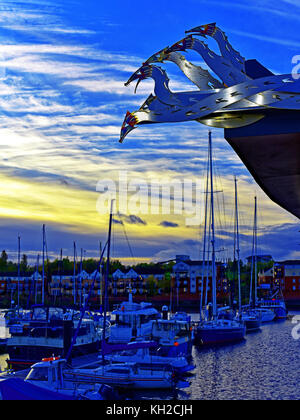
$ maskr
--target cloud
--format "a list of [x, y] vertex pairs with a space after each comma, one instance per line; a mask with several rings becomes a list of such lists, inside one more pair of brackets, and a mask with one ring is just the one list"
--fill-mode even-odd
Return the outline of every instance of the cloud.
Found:
[[165, 227], [166, 227], [169, 228], [167, 227], [175, 228], [179, 226], [179, 224], [167, 221], [163, 221], [158, 225]]
[[118, 213], [117, 215], [119, 219], [119, 223], [123, 224], [125, 223], [137, 225], [147, 225], [146, 221], [142, 219], [138, 216], [134, 215], [126, 215]]

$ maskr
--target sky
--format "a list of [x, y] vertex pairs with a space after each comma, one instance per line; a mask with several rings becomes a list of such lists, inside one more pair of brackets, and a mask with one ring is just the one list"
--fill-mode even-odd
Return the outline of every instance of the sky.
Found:
[[[199, 179], [203, 181], [207, 163], [207, 127], [194, 122], [141, 127], [130, 134], [123, 144], [118, 143], [120, 128], [127, 110], [136, 110], [153, 90], [153, 81], [142, 81], [136, 95], [133, 88], [124, 86], [130, 75], [153, 53], [183, 38], [186, 30], [202, 24], [214, 22], [225, 31], [232, 45], [247, 59], [255, 58], [275, 73], [286, 74], [292, 71], [292, 57], [300, 54], [300, 4], [299, 0], [206, 1], [202, 0], [137, 2], [124, 0], [46, 1], [29, 0], [25, 2], [0, 1], [0, 184], [0, 249], [6, 249], [10, 259], [16, 258], [17, 236], [21, 235], [21, 248], [34, 262], [42, 247], [42, 224], [46, 225], [48, 254], [52, 259], [58, 256], [62, 247], [64, 256], [72, 256], [74, 240], [78, 257], [82, 248], [86, 257], [98, 256], [99, 242], [106, 242], [109, 215], [99, 213], [97, 184], [106, 179], [117, 181], [121, 170], [132, 180]], [[300, 258], [300, 243], [299, 220], [272, 202], [257, 185], [238, 157], [224, 139], [223, 130], [213, 128], [213, 137], [218, 213], [216, 217], [218, 258], [230, 258], [233, 253], [233, 238], [234, 176], [238, 177], [240, 219], [241, 223], [241, 254], [243, 258], [251, 254], [254, 195], [258, 197], [259, 213], [259, 253], [272, 255], [276, 260]], [[180, 253], [196, 258], [201, 256], [203, 226], [185, 226], [186, 215], [166, 214], [142, 214], [131, 211], [114, 215], [112, 257], [130, 263], [145, 261], [165, 261]], [[166, 66], [172, 91], [195, 90], [173, 63]], [[194, 64], [200, 56], [194, 56]]]

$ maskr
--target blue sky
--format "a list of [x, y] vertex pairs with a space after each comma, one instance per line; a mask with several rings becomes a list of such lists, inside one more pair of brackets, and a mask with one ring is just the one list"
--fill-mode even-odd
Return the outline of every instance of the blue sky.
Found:
[[[232, 45], [246, 58], [255, 58], [276, 73], [290, 73], [292, 56], [300, 54], [300, 4], [297, 0], [261, 1], [173, 1], [133, 2], [114, 0], [107, 2], [93, 0], [79, 1], [29, 1], [25, 2], [1, 1], [0, 6], [0, 142], [1, 147], [0, 178], [2, 192], [0, 200], [0, 249], [7, 249], [10, 256], [14, 256], [17, 243], [17, 234], [21, 235], [22, 249], [34, 258], [41, 249], [41, 231], [43, 222], [47, 227], [48, 250], [51, 256], [57, 256], [62, 246], [65, 255], [71, 255], [74, 239], [78, 248], [85, 248], [87, 256], [95, 255], [100, 240], [105, 241], [107, 226], [107, 217], [100, 216], [96, 210], [97, 193], [96, 186], [99, 179], [116, 177], [119, 170], [126, 170], [134, 177], [152, 178], [160, 174], [172, 177], [202, 177], [205, 170], [207, 151], [207, 128], [194, 122], [182, 124], [140, 128], [130, 134], [122, 146], [118, 142], [120, 127], [127, 109], [132, 111], [139, 107], [153, 89], [152, 81], [142, 82], [136, 96], [132, 88], [124, 88], [124, 81], [154, 52], [183, 38], [186, 30], [201, 24], [214, 22], [226, 32]], [[271, 202], [257, 186], [241, 162], [223, 138], [223, 131], [216, 129], [214, 133], [214, 157], [219, 176], [219, 185], [223, 192], [227, 217], [220, 221], [219, 246], [228, 249], [222, 257], [230, 256], [232, 246], [233, 176], [238, 175], [240, 192], [239, 196], [242, 226], [242, 255], [248, 256], [251, 248], [251, 232], [253, 197], [257, 193], [260, 207], [260, 250], [277, 258], [300, 258], [300, 242], [299, 225], [298, 220]], [[151, 259], [160, 260], [171, 258], [177, 253], [187, 253], [199, 258], [201, 247], [201, 228], [186, 228], [181, 218], [163, 216], [142, 218], [143, 224], [132, 218], [123, 219], [134, 256], [134, 262]], [[125, 259], [131, 255], [121, 225], [114, 225], [113, 257]], [[193, 88], [171, 63], [166, 68], [174, 90]], [[194, 56], [194, 62], [200, 59]]]

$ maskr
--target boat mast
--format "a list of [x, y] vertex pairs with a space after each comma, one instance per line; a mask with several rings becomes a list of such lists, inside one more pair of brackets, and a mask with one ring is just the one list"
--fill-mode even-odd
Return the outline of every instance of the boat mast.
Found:
[[17, 296], [18, 304], [18, 312], [19, 314], [19, 309], [20, 303], [19, 305], [20, 293], [20, 236], [18, 236], [18, 287], [17, 285], [18, 289], [17, 288], [18, 292], [18, 298]]
[[37, 257], [36, 264], [36, 268], [34, 276], [34, 290], [35, 298], [34, 300], [36, 305], [37, 303], [38, 286], [39, 269], [39, 262], [40, 254], [38, 254]]
[[239, 300], [239, 313], [241, 313], [241, 308], [242, 304], [241, 299], [241, 282], [240, 261], [240, 251], [239, 230], [239, 225], [238, 204], [238, 200], [237, 183], [237, 179], [236, 177], [234, 178], [235, 184], [235, 213], [236, 233], [236, 246], [237, 262], [238, 280]]
[[209, 161], [208, 159], [207, 172], [206, 180], [205, 201], [205, 220], [204, 224], [203, 243], [203, 251], [202, 266], [201, 285], [200, 306], [200, 321], [202, 321], [203, 298], [204, 290], [204, 281], [205, 275], [204, 271], [206, 258], [206, 246], [207, 234], [208, 204], [208, 194], [209, 174]]
[[[100, 310], [103, 311], [103, 287], [102, 268], [102, 264], [100, 264], [99, 271], [99, 281], [100, 299]], [[99, 250], [100, 256], [101, 258], [102, 250], [102, 242], [100, 240], [99, 246]]]
[[257, 261], [257, 198], [255, 195], [255, 201], [254, 228], [254, 258], [255, 268], [254, 272], [255, 278], [255, 307], [257, 303], [257, 282], [258, 278]]
[[42, 258], [42, 303], [44, 306], [44, 302], [45, 286], [45, 224], [43, 224], [43, 241]]
[[[251, 270], [250, 295], [249, 302], [250, 305], [255, 306], [257, 301], [257, 197], [255, 196], [254, 218], [253, 229], [253, 236], [252, 249]], [[255, 277], [254, 286], [255, 292], [254, 301], [253, 298], [253, 275]]]
[[[107, 300], [108, 292], [109, 270], [110, 260], [110, 256], [111, 234], [112, 222], [113, 208], [113, 204], [114, 200], [111, 201], [111, 206], [109, 222], [109, 229], [108, 233], [107, 250], [106, 271], [105, 277], [104, 292], [104, 313], [103, 324], [102, 339], [102, 343], [104, 343], [106, 338], [106, 323], [107, 319], [108, 303], [108, 298]], [[104, 354], [102, 350], [102, 360], [104, 364]], [[102, 348], [103, 350], [103, 345]]]
[[73, 299], [74, 307], [76, 304], [76, 270], [76, 244], [74, 240], [73, 245]]
[[217, 317], [217, 306], [216, 283], [216, 274], [215, 241], [215, 232], [214, 209], [214, 192], [213, 177], [212, 154], [212, 134], [209, 130], [209, 150], [210, 172], [210, 176], [211, 198], [211, 234], [212, 256], [212, 287], [213, 309], [213, 318], [216, 319]]
[[60, 252], [60, 256], [59, 273], [59, 278], [60, 276], [59, 284], [60, 288], [59, 286], [60, 292], [59, 290], [60, 296], [60, 300], [62, 303], [62, 280], [63, 264], [63, 251], [61, 247]]
[[82, 302], [82, 279], [83, 263], [83, 248], [81, 248], [81, 252], [80, 265], [80, 270], [79, 287], [79, 304], [81, 308]]

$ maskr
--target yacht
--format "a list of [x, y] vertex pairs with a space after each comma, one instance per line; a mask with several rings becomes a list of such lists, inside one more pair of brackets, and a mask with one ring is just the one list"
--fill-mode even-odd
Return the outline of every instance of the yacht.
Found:
[[[197, 346], [206, 346], [223, 345], [232, 343], [243, 340], [245, 335], [246, 329], [244, 323], [238, 320], [226, 319], [219, 319], [217, 304], [217, 293], [216, 270], [215, 230], [214, 199], [213, 167], [212, 156], [212, 136], [210, 131], [209, 133], [209, 165], [210, 193], [208, 190], [208, 177], [207, 180], [207, 198], [210, 194], [210, 211], [211, 212], [206, 211], [205, 215], [206, 221], [209, 213], [210, 213], [211, 223], [210, 222], [211, 230], [212, 260], [212, 312], [208, 319], [200, 320], [199, 324], [195, 330], [195, 337], [194, 341]], [[238, 227], [237, 206], [236, 209], [237, 237], [238, 239]], [[239, 293], [240, 291], [240, 272], [239, 274]], [[239, 243], [237, 249], [239, 261]], [[236, 193], [236, 205], [237, 203], [237, 191]]]
[[224, 345], [242, 341], [244, 338], [246, 333], [246, 329], [245, 324], [234, 320], [218, 319], [217, 320], [207, 321], [200, 323], [196, 330], [195, 335], [195, 344], [199, 346], [213, 346]]
[[192, 354], [192, 349], [194, 338], [192, 325], [190, 316], [184, 313], [177, 313], [169, 319], [157, 319], [152, 324], [151, 339], [157, 342], [159, 345], [158, 355], [165, 357], [182, 357], [182, 356], [190, 358]]
[[175, 374], [181, 375], [195, 369], [195, 366], [190, 364], [184, 356], [177, 356], [169, 357], [160, 355], [160, 347], [158, 343], [146, 341], [135, 341], [127, 344], [123, 351], [122, 350], [105, 355], [105, 360], [111, 363], [130, 363], [134, 362], [138, 364], [158, 367], [159, 366], [169, 367]]
[[[7, 352], [9, 356], [7, 361], [8, 367], [16, 370], [25, 369], [38, 362], [43, 358], [51, 357], [54, 354], [59, 356], [63, 356], [66, 349], [66, 345], [69, 345], [73, 334], [80, 321], [77, 313], [70, 311], [66, 311], [60, 308], [37, 307], [32, 310], [30, 321], [23, 320], [11, 328], [10, 332], [11, 336], [6, 340]], [[97, 329], [93, 319], [82, 319], [77, 338], [72, 350], [72, 357], [84, 354], [94, 353], [100, 349], [102, 336], [101, 331]], [[65, 321], [69, 321], [69, 329], [67, 332]], [[69, 336], [69, 342], [68, 340], [65, 336]]]
[[129, 296], [129, 300], [120, 304], [118, 308], [111, 313], [111, 319], [115, 318], [115, 322], [111, 325], [110, 330], [109, 343], [127, 343], [139, 337], [146, 339], [151, 337], [152, 327], [153, 322], [161, 317], [160, 313], [153, 307], [151, 303], [147, 303], [143, 302], [139, 303], [133, 303], [132, 294], [130, 290]]
[[268, 299], [265, 299], [259, 300], [257, 304], [258, 308], [266, 310], [272, 310], [274, 314], [275, 320], [284, 320], [287, 318], [288, 312], [284, 299], [278, 298], [272, 298]]
[[246, 328], [246, 332], [250, 332], [259, 330], [261, 327], [262, 322], [261, 318], [261, 314], [254, 309], [249, 309], [242, 312], [238, 319], [244, 323]]
[[107, 385], [101, 384], [80, 383], [72, 381], [66, 379], [65, 374], [66, 369], [70, 370], [67, 366], [66, 360], [58, 357], [46, 358], [32, 366], [30, 371], [25, 380], [16, 377], [6, 379], [0, 382], [0, 399], [5, 400], [108, 400], [118, 399], [118, 395], [112, 388]]
[[187, 386], [188, 383], [184, 381], [177, 381], [172, 370], [171, 370], [165, 365], [147, 365], [134, 362], [131, 363], [128, 362], [124, 363], [119, 363], [105, 364], [94, 369], [74, 369], [65, 372], [65, 378], [73, 382], [84, 383], [94, 383], [111, 385], [117, 388], [134, 389], [172, 389], [178, 386], [183, 387]]
[[255, 311], [260, 314], [262, 323], [266, 323], [274, 321], [275, 317], [276, 316], [274, 311], [270, 309], [265, 308], [261, 308], [257, 307], [256, 306]]

